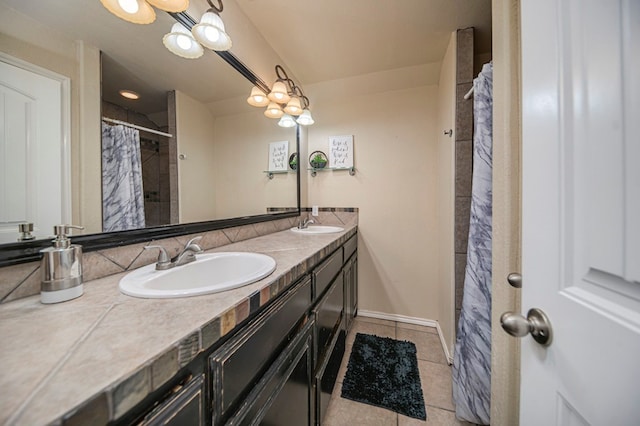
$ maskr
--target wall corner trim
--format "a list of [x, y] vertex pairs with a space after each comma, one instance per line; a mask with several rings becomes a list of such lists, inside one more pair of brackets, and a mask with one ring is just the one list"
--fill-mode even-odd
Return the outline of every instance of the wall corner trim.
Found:
[[395, 314], [391, 314], [373, 311], [363, 310], [358, 310], [358, 316], [373, 318], [417, 325], [436, 328], [446, 358], [449, 365], [453, 365], [453, 357], [452, 352], [450, 352], [438, 321], [434, 320], [426, 319]]

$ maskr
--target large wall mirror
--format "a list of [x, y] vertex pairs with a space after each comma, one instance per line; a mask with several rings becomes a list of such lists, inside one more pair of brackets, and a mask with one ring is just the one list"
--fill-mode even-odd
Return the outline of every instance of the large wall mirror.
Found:
[[[86, 228], [82, 236], [75, 233], [74, 240], [91, 250], [297, 215], [300, 207], [299, 173], [291, 171], [268, 176], [268, 149], [272, 142], [288, 142], [289, 155], [299, 151], [297, 128], [282, 128], [245, 102], [253, 84], [265, 84], [232, 53], [217, 54], [209, 50], [199, 59], [185, 59], [175, 56], [162, 45], [162, 38], [177, 20], [190, 21], [189, 14], [173, 15], [158, 11], [156, 22], [148, 25], [136, 25], [125, 22], [110, 14], [98, 0], [79, 0], [26, 2], [22, 0], [0, 0], [0, 11], [4, 16], [0, 47], [4, 55], [37, 59], [37, 66], [70, 76], [70, 124], [67, 135], [71, 140], [68, 167], [66, 222], [81, 222]], [[110, 228], [105, 217], [108, 189], [105, 185], [110, 175], [101, 157], [105, 135], [118, 121], [139, 126], [144, 222], [123, 228]], [[17, 243], [17, 221], [36, 221], [28, 217], [7, 217], [3, 219], [15, 228], [15, 233], [5, 233], [0, 245], [0, 266], [38, 258], [38, 250], [48, 244], [52, 229], [35, 223], [37, 240]], [[137, 101], [121, 97], [120, 90], [131, 90], [141, 95]], [[69, 44], [75, 45], [76, 52], [69, 53]], [[47, 203], [40, 201], [40, 208], [47, 209]], [[92, 54], [97, 65], [91, 66]], [[118, 176], [115, 168], [110, 176]]]

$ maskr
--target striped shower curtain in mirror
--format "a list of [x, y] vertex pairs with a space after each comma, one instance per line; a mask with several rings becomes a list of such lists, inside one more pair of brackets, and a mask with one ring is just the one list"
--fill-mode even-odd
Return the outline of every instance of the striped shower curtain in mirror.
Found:
[[122, 125], [111, 125], [102, 123], [102, 182], [103, 228], [104, 232], [145, 228], [144, 204], [139, 131]]

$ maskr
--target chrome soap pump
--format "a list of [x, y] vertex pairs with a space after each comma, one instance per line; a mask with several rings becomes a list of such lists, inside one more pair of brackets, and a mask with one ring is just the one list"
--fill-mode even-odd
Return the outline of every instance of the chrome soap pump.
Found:
[[53, 246], [40, 251], [43, 255], [41, 262], [41, 303], [48, 304], [62, 302], [77, 298], [83, 294], [82, 247], [78, 245], [72, 245], [68, 235], [70, 228], [79, 229], [84, 229], [84, 227], [69, 225], [55, 225], [54, 230], [55, 238], [52, 242]]

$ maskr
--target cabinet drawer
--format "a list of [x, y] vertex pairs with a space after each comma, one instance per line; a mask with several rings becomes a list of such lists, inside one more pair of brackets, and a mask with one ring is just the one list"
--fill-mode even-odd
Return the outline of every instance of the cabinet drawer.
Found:
[[344, 245], [344, 257], [345, 261], [348, 260], [357, 249], [357, 234], [356, 234], [347, 241]]
[[316, 348], [317, 362], [322, 362], [325, 353], [337, 329], [339, 328], [342, 316], [344, 296], [343, 285], [343, 276], [341, 273], [335, 280], [330, 288], [318, 304], [313, 311], [316, 323]]
[[217, 424], [225, 418], [239, 401], [260, 378], [269, 365], [278, 355], [290, 336], [293, 328], [306, 313], [311, 301], [311, 278], [307, 278], [289, 291], [271, 307], [252, 322], [239, 335], [235, 336], [219, 350], [211, 355], [209, 359], [213, 382], [213, 423]]
[[343, 262], [343, 253], [342, 248], [340, 248], [323, 262], [313, 271], [314, 287], [314, 295], [313, 293], [314, 300], [321, 296], [326, 289], [331, 283], [333, 279], [340, 270]]

